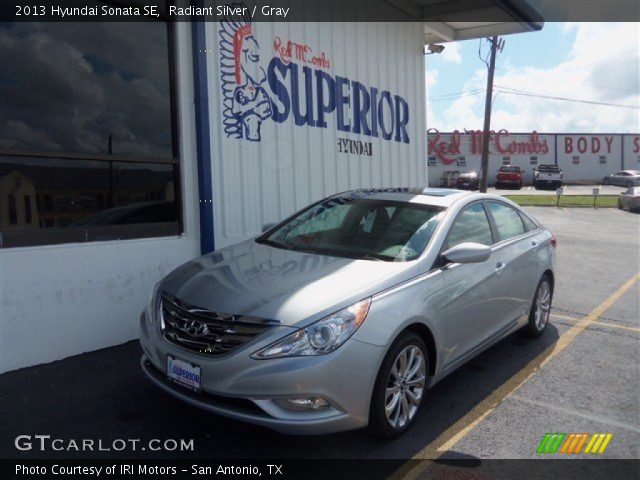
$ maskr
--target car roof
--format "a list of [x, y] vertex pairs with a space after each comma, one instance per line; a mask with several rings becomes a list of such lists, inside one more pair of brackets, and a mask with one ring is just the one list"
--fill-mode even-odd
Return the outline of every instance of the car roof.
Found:
[[467, 192], [455, 189], [441, 188], [409, 188], [402, 187], [398, 188], [361, 189], [348, 191], [336, 196], [368, 198], [376, 200], [380, 200], [397, 201], [439, 206], [447, 208], [455, 202], [464, 197], [472, 195], [471, 192]]

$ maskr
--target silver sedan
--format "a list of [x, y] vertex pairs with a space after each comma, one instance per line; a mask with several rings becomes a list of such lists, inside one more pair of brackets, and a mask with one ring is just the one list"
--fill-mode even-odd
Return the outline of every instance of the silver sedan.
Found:
[[158, 284], [140, 320], [140, 340], [144, 353], [140, 364], [149, 379], [168, 394], [208, 411], [289, 433], [316, 434], [367, 427], [375, 435], [392, 438], [406, 431], [416, 419], [429, 388], [464, 363], [508, 335], [523, 328], [533, 338], [542, 334], [548, 322], [553, 293], [555, 237], [515, 203], [498, 196], [441, 189], [379, 189], [351, 191], [323, 199], [248, 241], [202, 256], [176, 269]]
[[603, 184], [608, 185], [616, 185], [626, 187], [640, 186], [640, 171], [636, 170], [623, 170], [607, 176], [603, 180]]

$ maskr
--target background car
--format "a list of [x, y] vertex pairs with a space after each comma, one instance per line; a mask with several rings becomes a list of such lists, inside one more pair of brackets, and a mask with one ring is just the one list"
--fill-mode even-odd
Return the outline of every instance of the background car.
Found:
[[603, 179], [603, 185], [616, 185], [628, 187], [636, 186], [640, 185], [640, 171], [636, 170], [623, 170], [607, 176]]
[[456, 184], [456, 188], [463, 190], [479, 190], [480, 177], [477, 171], [462, 173], [457, 179]]
[[557, 188], [562, 186], [563, 173], [559, 166], [554, 164], [542, 164], [537, 166], [533, 173], [533, 185], [535, 189], [540, 189], [544, 187]]
[[161, 389], [180, 400], [212, 412], [290, 433], [319, 434], [366, 427], [376, 436], [395, 437], [406, 431], [415, 420], [428, 388], [507, 335], [524, 328], [533, 338], [543, 334], [549, 318], [554, 286], [554, 257], [555, 237], [516, 204], [499, 196], [445, 189], [400, 189], [356, 190], [328, 197], [297, 213], [253, 239], [204, 255], [174, 270], [158, 284], [140, 320], [141, 365], [148, 378]]
[[640, 211], [640, 187], [631, 187], [625, 191], [620, 194], [618, 201], [618, 209], [626, 209], [631, 212], [636, 211]]
[[504, 165], [500, 166], [495, 180], [495, 188], [498, 189], [506, 187], [514, 187], [518, 189], [522, 189], [523, 179], [521, 168], [517, 166]]

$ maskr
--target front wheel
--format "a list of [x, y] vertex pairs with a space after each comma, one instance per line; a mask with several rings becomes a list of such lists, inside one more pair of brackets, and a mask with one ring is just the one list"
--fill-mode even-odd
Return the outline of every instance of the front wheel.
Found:
[[603, 181], [603, 185], [609, 185], [610, 183], [610, 179], [606, 178], [604, 178]]
[[629, 180], [629, 182], [628, 180], [626, 186], [629, 188], [633, 187], [634, 185], [633, 181]]
[[383, 438], [395, 438], [408, 430], [413, 423], [422, 405], [426, 386], [427, 375], [429, 371], [427, 348], [419, 336], [411, 332], [405, 332], [396, 339], [385, 356], [378, 374], [371, 401], [369, 420], [369, 432], [375, 436]]
[[618, 201], [618, 209], [623, 210], [623, 206], [621, 201], [619, 199]]
[[548, 323], [552, 303], [553, 289], [549, 277], [545, 275], [540, 281], [536, 290], [530, 311], [529, 320], [525, 330], [528, 335], [532, 337], [538, 337], [543, 333]]

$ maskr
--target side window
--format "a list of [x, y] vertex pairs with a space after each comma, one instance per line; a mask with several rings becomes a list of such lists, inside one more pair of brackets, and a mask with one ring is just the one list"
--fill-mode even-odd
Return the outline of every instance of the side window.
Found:
[[511, 207], [502, 203], [494, 202], [488, 202], [489, 208], [494, 219], [497, 228], [500, 241], [504, 240], [523, 234], [525, 230], [523, 222], [517, 211]]
[[474, 242], [489, 246], [493, 243], [490, 225], [485, 209], [481, 203], [477, 203], [468, 207], [460, 213], [450, 228], [449, 235], [447, 242], [447, 247], [450, 248], [464, 242]]
[[526, 215], [522, 213], [520, 213], [521, 218], [524, 224], [525, 228], [527, 232], [532, 231], [538, 229], [538, 227], [534, 221]]

